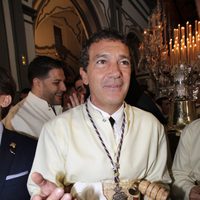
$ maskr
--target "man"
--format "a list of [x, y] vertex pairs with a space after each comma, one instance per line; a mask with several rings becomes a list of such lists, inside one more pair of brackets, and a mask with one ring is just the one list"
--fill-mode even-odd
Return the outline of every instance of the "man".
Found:
[[7, 116], [4, 121], [6, 128], [26, 133], [38, 138], [44, 123], [53, 118], [57, 115], [62, 113], [62, 108], [61, 106], [63, 93], [66, 89], [65, 82], [65, 77], [63, 69], [63, 64], [59, 61], [47, 56], [38, 56], [31, 62], [28, 68], [28, 78], [30, 82], [31, 86], [31, 90], [28, 95], [25, 99], [21, 101], [12, 108]]
[[165, 118], [167, 122], [168, 120], [170, 109], [170, 102], [168, 97], [166, 96], [160, 96], [162, 97], [158, 97], [156, 100], [156, 103], [160, 109], [163, 114], [163, 115]]
[[66, 99], [66, 103], [65, 104], [67, 108], [68, 109], [64, 109], [66, 110], [72, 108], [81, 104], [85, 102], [85, 101], [89, 95], [88, 89], [89, 90], [87, 86], [85, 86], [81, 77], [80, 74], [75, 78], [74, 82], [74, 86], [72, 86], [72, 89], [69, 95], [68, 94], [68, 99]]
[[[16, 132], [5, 129], [2, 123], [0, 121], [0, 200], [29, 200], [30, 196], [26, 186], [28, 175], [30, 171], [32, 164], [36, 147], [36, 140], [32, 139], [31, 138]], [[8, 107], [14, 97], [15, 93], [15, 84], [12, 78], [8, 72], [4, 69], [0, 67], [0, 119], [1, 117], [1, 111], [7, 107]]]
[[83, 95], [85, 100], [86, 100], [89, 95], [89, 88], [85, 85], [84, 84], [82, 79], [80, 75], [78, 75], [75, 79], [74, 84], [75, 88], [79, 95], [79, 96]]
[[[146, 179], [152, 182], [157, 181], [170, 182], [166, 167], [167, 155], [167, 145], [163, 127], [153, 115], [125, 103], [124, 99], [128, 90], [130, 80], [131, 68], [131, 55], [125, 39], [115, 31], [103, 30], [91, 36], [82, 52], [81, 63], [83, 67], [80, 71], [84, 84], [89, 85], [90, 91], [90, 96], [85, 103], [70, 110], [62, 114], [55, 119], [44, 125], [40, 137], [36, 155], [32, 170], [32, 174], [29, 178], [28, 185], [29, 191], [32, 195], [32, 200], [41, 199], [63, 200], [72, 198], [93, 200], [118, 199], [124, 199], [131, 198], [134, 192], [129, 192], [137, 180]], [[115, 118], [113, 126], [110, 125], [109, 117]], [[151, 189], [148, 193], [153, 189], [151, 184]], [[156, 187], [158, 191], [161, 188]]]
[[200, 198], [200, 156], [199, 152], [200, 142], [200, 119], [197, 119], [187, 126], [185, 128], [181, 134], [178, 146], [176, 152], [172, 168], [172, 172], [175, 180], [173, 185], [173, 189], [174, 199], [179, 200], [184, 200], [182, 199], [189, 200], [187, 199], [194, 200], [199, 200]]

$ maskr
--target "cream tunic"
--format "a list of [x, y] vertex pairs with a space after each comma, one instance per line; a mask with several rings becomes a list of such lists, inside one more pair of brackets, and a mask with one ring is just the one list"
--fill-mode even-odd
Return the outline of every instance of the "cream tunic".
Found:
[[[20, 132], [22, 132], [35, 137], [38, 138], [40, 134], [43, 124], [49, 120], [55, 117], [55, 114], [52, 109], [48, 104], [47, 101], [44, 100], [38, 97], [31, 92], [29, 92], [28, 96], [13, 107], [11, 109], [6, 117], [3, 121], [4, 124], [7, 129], [14, 130]], [[57, 115], [62, 113], [62, 108], [61, 106], [57, 106], [55, 107]]]
[[173, 187], [173, 192], [175, 195], [177, 200], [178, 199], [185, 200], [189, 199], [189, 194], [191, 189], [194, 185], [196, 180], [200, 183], [200, 119], [197, 119], [197, 120], [193, 122], [187, 126], [186, 127], [181, 134], [180, 140], [177, 149], [174, 159], [172, 170], [175, 181]]
[[[39, 140], [35, 158], [31, 172], [39, 172], [47, 179], [59, 185], [58, 180], [64, 178], [64, 182], [69, 183], [90, 183], [113, 182], [113, 172], [111, 164], [89, 119], [86, 110], [85, 103], [67, 111], [44, 125]], [[125, 104], [125, 115], [126, 119], [125, 132], [120, 159], [120, 181], [145, 178], [151, 181], [157, 181], [159, 180], [170, 183], [170, 178], [166, 169], [167, 153], [167, 144], [163, 126], [159, 122], [153, 115], [149, 113], [132, 106]], [[116, 141], [108, 119], [104, 119], [100, 112], [96, 110], [89, 104], [88, 106], [93, 119], [113, 159], [117, 147]], [[39, 188], [33, 183], [29, 176], [28, 187], [29, 191], [32, 195], [39, 192]], [[98, 199], [104, 199], [100, 197]]]

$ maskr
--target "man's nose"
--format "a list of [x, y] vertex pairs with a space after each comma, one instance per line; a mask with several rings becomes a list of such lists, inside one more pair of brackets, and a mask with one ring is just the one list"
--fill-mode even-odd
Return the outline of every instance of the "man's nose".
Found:
[[118, 75], [120, 74], [120, 67], [118, 63], [119, 62], [114, 62], [110, 64], [110, 70], [111, 74]]
[[66, 87], [65, 83], [63, 82], [62, 81], [60, 87], [62, 91], [66, 91], [67, 88]]

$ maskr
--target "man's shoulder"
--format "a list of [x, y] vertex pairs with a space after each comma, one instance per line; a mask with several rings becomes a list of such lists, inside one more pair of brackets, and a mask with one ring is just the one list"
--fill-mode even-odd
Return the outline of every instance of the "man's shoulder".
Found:
[[17, 113], [21, 107], [24, 103], [25, 99], [19, 102], [15, 105], [11, 107], [8, 113], [4, 119], [3, 118], [2, 122], [7, 129], [13, 130], [13, 128], [11, 122], [11, 121]]
[[84, 104], [80, 104], [82, 105], [79, 105], [75, 107], [69, 109], [65, 111], [60, 115], [57, 116], [68, 116], [76, 114], [80, 114], [83, 110], [85, 108]]
[[138, 115], [144, 117], [151, 118], [155, 118], [153, 114], [147, 111], [137, 107], [133, 106], [129, 104], [126, 104], [126, 107], [129, 112], [130, 112], [130, 111], [134, 113], [134, 115]]
[[195, 134], [197, 138], [198, 136], [199, 138], [200, 130], [200, 118], [199, 118], [195, 120], [186, 126], [184, 130], [182, 135], [189, 135], [187, 134], [194, 135], [191, 137], [194, 137]]
[[11, 107], [8, 114], [13, 115], [15, 115], [24, 104], [26, 100], [27, 99], [24, 99], [22, 100], [15, 105]]
[[142, 125], [140, 124], [145, 124], [145, 126], [152, 126], [152, 123], [154, 127], [160, 127], [160, 125], [162, 125], [158, 119], [151, 113], [147, 111], [141, 109], [137, 107], [127, 104], [125, 111], [128, 117], [129, 118], [133, 120], [130, 120], [134, 123], [138, 124]]
[[76, 119], [78, 120], [81, 116], [83, 113], [83, 108], [84, 106], [82, 105], [80, 105], [73, 108], [69, 108], [71, 109], [65, 111], [60, 114], [59, 114], [53, 118], [47, 121], [45, 124], [49, 124], [56, 123], [63, 120], [65, 121], [69, 121], [75, 118]]
[[37, 143], [37, 138], [34, 137], [25, 133], [19, 132], [12, 130], [10, 130], [6, 128], [4, 128], [4, 133], [8, 135], [7, 136], [11, 139], [15, 140], [21, 143], [25, 143], [25, 145], [28, 141], [30, 145], [31, 142], [34, 145], [38, 144]]
[[193, 126], [197, 126], [200, 127], [200, 118], [197, 119], [190, 123], [192, 124], [189, 125]]

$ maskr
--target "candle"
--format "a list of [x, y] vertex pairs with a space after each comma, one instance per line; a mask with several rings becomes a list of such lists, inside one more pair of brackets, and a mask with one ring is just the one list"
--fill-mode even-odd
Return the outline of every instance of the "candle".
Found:
[[190, 54], [189, 55], [189, 63], [190, 65], [192, 60], [193, 54], [192, 49], [192, 45], [190, 45], [189, 50]]
[[185, 27], [181, 27], [181, 36], [182, 38], [185, 37]]
[[190, 23], [189, 28], [189, 34], [193, 35], [192, 34], [192, 25]]
[[169, 51], [170, 63], [172, 66], [172, 39], [170, 39], [169, 46]]
[[172, 49], [172, 66], [174, 66], [175, 62], [175, 60], [174, 49]]
[[180, 24], [178, 24], [178, 41], [180, 41], [181, 35]]
[[195, 22], [195, 33], [198, 32], [198, 23], [196, 19]]
[[187, 39], [187, 62], [190, 63], [190, 42], [188, 38]]
[[195, 61], [197, 54], [197, 49], [196, 51], [197, 47], [197, 46], [198, 45], [194, 44], [193, 49], [193, 55], [194, 53], [193, 57], [193, 61]]
[[186, 38], [190, 37], [189, 36], [189, 22], [187, 20], [186, 25]]

